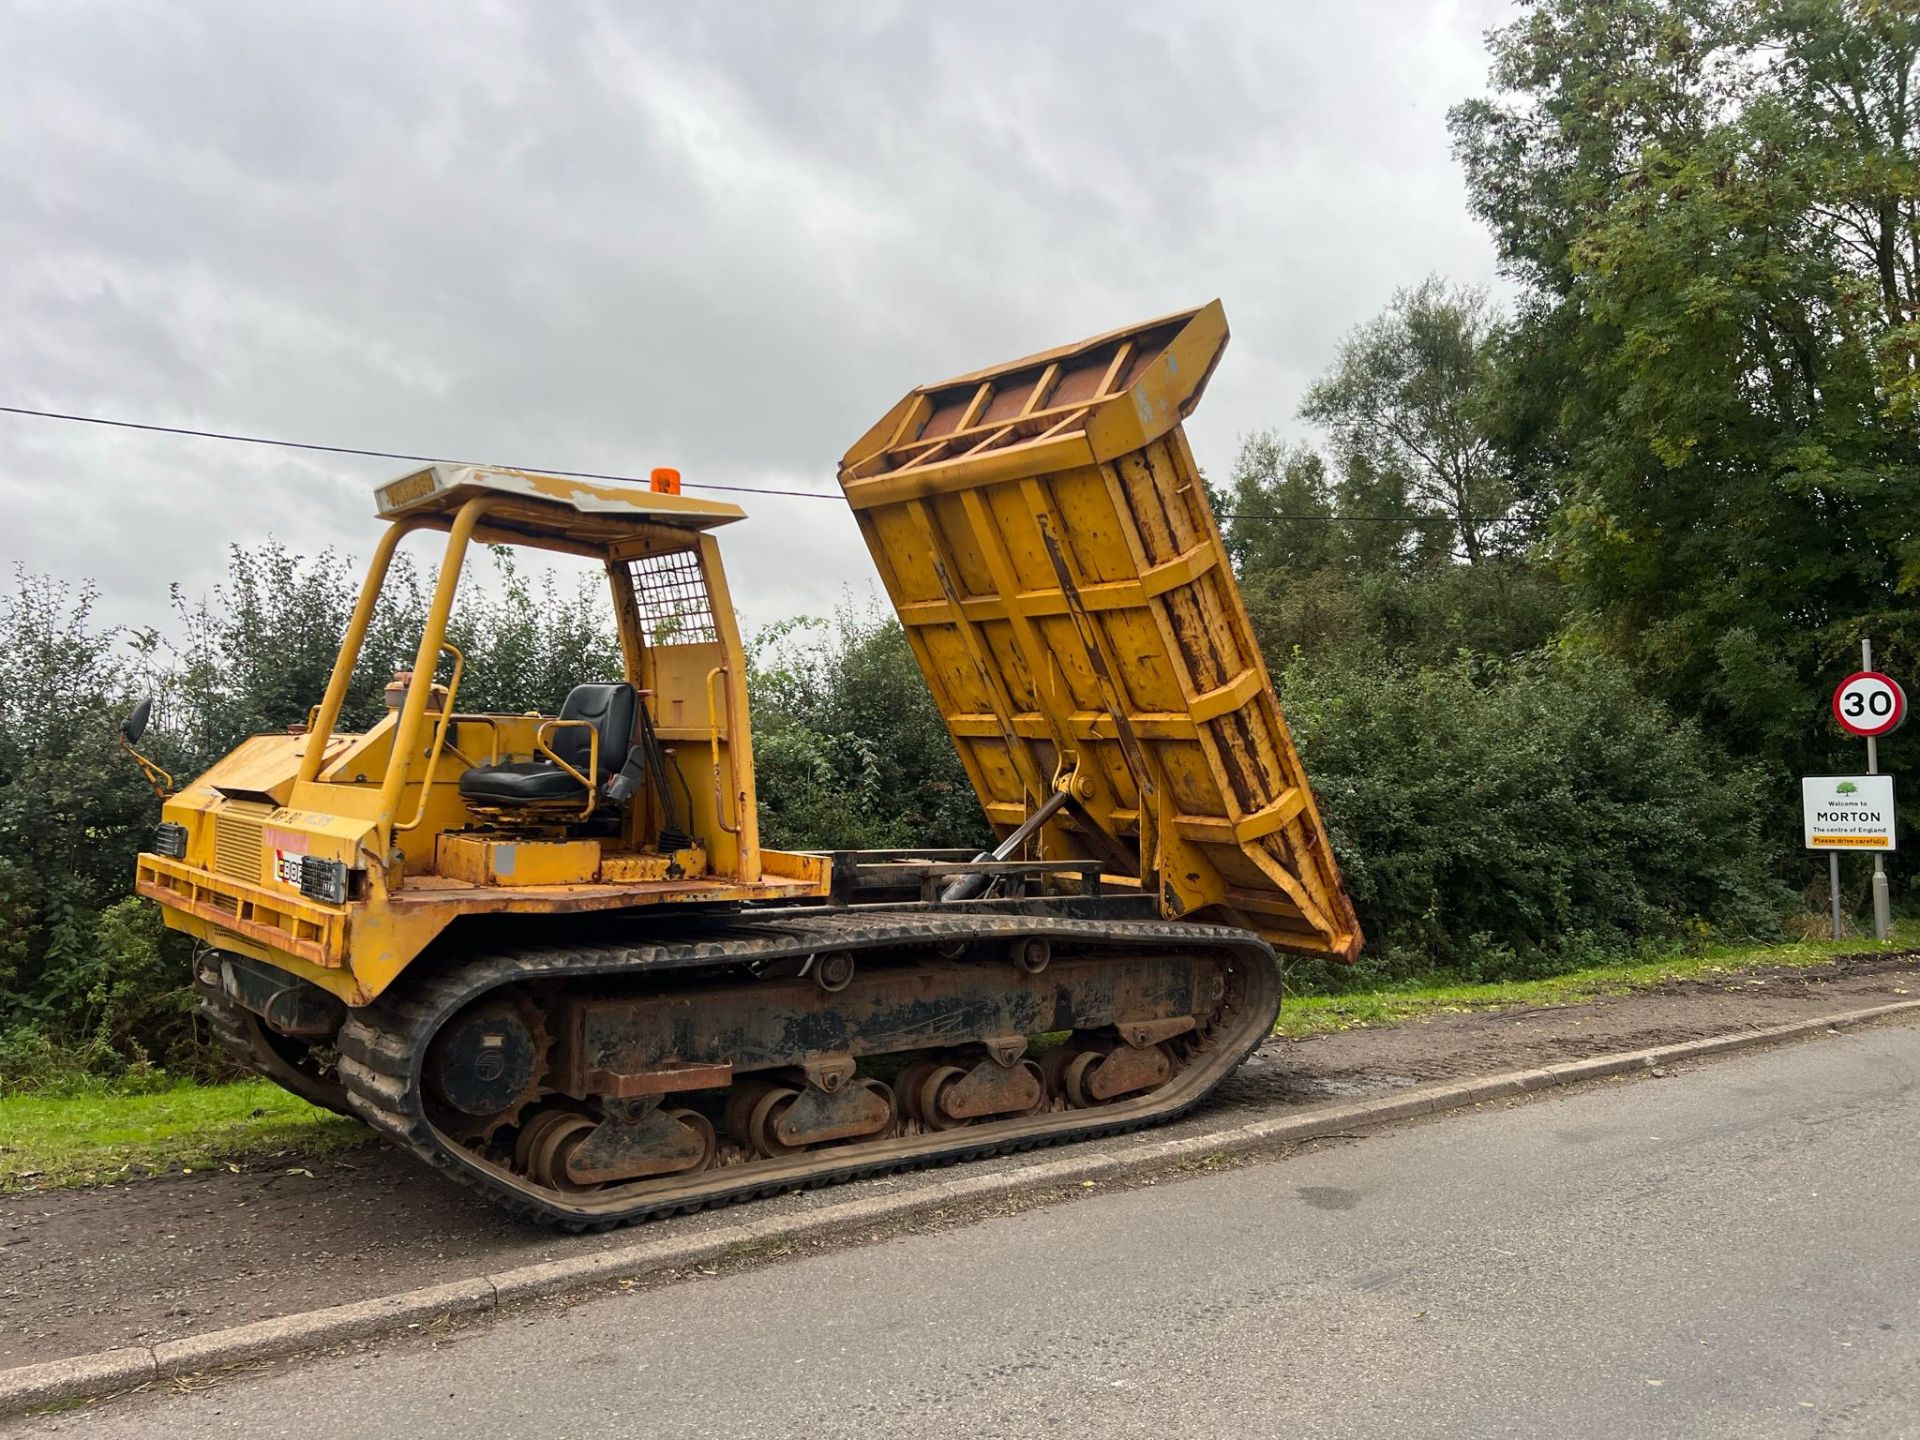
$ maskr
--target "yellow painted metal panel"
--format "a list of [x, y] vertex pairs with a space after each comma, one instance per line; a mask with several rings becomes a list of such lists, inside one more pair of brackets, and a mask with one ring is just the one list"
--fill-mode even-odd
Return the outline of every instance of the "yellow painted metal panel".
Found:
[[705, 875], [707, 868], [707, 856], [703, 849], [695, 847], [676, 851], [669, 855], [649, 853], [634, 853], [603, 855], [598, 878], [604, 883], [654, 882], [680, 877]]
[[270, 806], [229, 803], [214, 814], [214, 869], [229, 877], [254, 884], [263, 882], [265, 868], [263, 838], [264, 822], [273, 813]]
[[[743, 518], [745, 513], [733, 504], [653, 491], [624, 483], [602, 483], [503, 468], [436, 463], [386, 484], [376, 492], [376, 507], [383, 520], [424, 516], [447, 522], [475, 494], [500, 499], [504, 526], [540, 540], [566, 540], [575, 530], [590, 548], [608, 533], [630, 533], [637, 521], [701, 530]], [[577, 524], [566, 519], [566, 511], [587, 520]], [[586, 522], [604, 519], [608, 523], [596, 526]]]
[[1229, 335], [1219, 302], [913, 391], [844, 456], [839, 478], [988, 817], [1004, 835], [1057, 786], [1069, 789], [1078, 802], [1042, 831], [1048, 857], [1100, 858], [1119, 850], [1168, 915], [1208, 915], [1251, 926], [1288, 951], [1349, 959], [1359, 952], [1360, 931], [1247, 616], [1180, 422], [1196, 405]]
[[136, 890], [167, 907], [169, 924], [178, 911], [319, 967], [343, 967], [347, 917], [344, 907], [329, 906], [274, 887], [243, 882], [162, 857], [142, 853], [137, 864]]
[[597, 840], [549, 840], [443, 833], [438, 836], [436, 870], [441, 877], [481, 886], [525, 886], [585, 884], [598, 878], [602, 848]]

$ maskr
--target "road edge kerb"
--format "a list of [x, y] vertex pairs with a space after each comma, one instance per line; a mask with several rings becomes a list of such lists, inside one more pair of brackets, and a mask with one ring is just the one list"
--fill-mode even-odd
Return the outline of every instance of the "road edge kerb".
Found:
[[1095, 1151], [916, 1187], [911, 1193], [854, 1198], [808, 1213], [753, 1219], [684, 1237], [642, 1238], [617, 1248], [143, 1346], [126, 1347], [0, 1371], [0, 1416], [106, 1395], [223, 1366], [283, 1357], [497, 1309], [501, 1305], [581, 1291], [603, 1280], [632, 1278], [707, 1265], [764, 1244], [822, 1239], [882, 1222], [914, 1219], [965, 1205], [1245, 1156], [1361, 1127], [1378, 1126], [1572, 1084], [1859, 1026], [1920, 1009], [1920, 1000], [1909, 1000], [1770, 1027], [1428, 1086], [1401, 1094], [1317, 1107], [1310, 1111], [1112, 1151]]

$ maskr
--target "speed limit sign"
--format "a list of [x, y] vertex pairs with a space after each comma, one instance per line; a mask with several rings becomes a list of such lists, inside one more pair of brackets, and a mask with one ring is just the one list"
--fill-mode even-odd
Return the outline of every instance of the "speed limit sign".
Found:
[[1902, 688], [1889, 676], [1877, 671], [1862, 671], [1849, 676], [1836, 688], [1832, 700], [1832, 709], [1836, 720], [1843, 729], [1856, 736], [1875, 737], [1887, 734], [1901, 724], [1905, 716], [1906, 700]]

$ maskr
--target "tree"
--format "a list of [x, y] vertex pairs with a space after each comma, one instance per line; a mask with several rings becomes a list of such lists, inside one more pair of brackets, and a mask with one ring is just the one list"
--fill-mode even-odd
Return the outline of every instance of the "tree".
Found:
[[[103, 1026], [125, 1027], [138, 1002], [104, 983], [105, 965], [119, 953], [123, 929], [107, 920], [107, 911], [129, 893], [133, 858], [157, 817], [153, 795], [114, 743], [116, 726], [137, 693], [151, 654], [142, 648], [129, 653], [122, 635], [93, 621], [94, 591], [17, 571], [11, 603], [0, 612], [0, 1070], [20, 1047], [15, 1030], [31, 1037], [52, 1032], [84, 1042]], [[165, 1053], [167, 1041], [183, 1034], [176, 1005], [136, 1040], [127, 1054]], [[182, 964], [169, 989], [184, 987], [184, 959]]]
[[[517, 712], [533, 709], [556, 714], [572, 686], [589, 681], [619, 679], [624, 671], [605, 573], [598, 567], [579, 573], [569, 586], [549, 567], [532, 581], [519, 569], [512, 549], [495, 546], [490, 553], [492, 586], [464, 582], [447, 637], [469, 657], [457, 704], [464, 710]], [[413, 621], [403, 664], [411, 667], [423, 621]]]
[[[1540, 529], [1534, 503], [1545, 487], [1531, 487], [1525, 501], [1515, 478], [1546, 453], [1526, 429], [1537, 422], [1511, 399], [1525, 392], [1503, 380], [1495, 357], [1505, 332], [1484, 313], [1483, 296], [1462, 307], [1443, 283], [1431, 280], [1350, 337], [1337, 363], [1312, 393], [1330, 407], [1338, 401], [1337, 472], [1313, 449], [1264, 430], [1244, 438], [1222, 496], [1223, 535], [1263, 651], [1276, 672], [1298, 651], [1313, 655], [1364, 652], [1416, 663], [1445, 663], [1461, 651], [1505, 659], [1546, 644], [1566, 616], [1562, 587], [1521, 542]], [[1470, 473], [1472, 546], [1457, 545], [1458, 497], [1449, 492], [1442, 506], [1422, 502], [1419, 461], [1398, 444], [1415, 414]], [[1439, 329], [1473, 338], [1470, 346], [1426, 344]], [[1399, 432], [1363, 419], [1392, 413]], [[1489, 526], [1483, 515], [1504, 506], [1505, 520]]]
[[1485, 291], [1450, 287], [1435, 276], [1414, 288], [1397, 292], [1386, 312], [1352, 331], [1341, 343], [1333, 370], [1310, 389], [1300, 413], [1330, 429], [1335, 451], [1352, 476], [1389, 486], [1418, 518], [1443, 519], [1469, 564], [1510, 543], [1505, 520], [1515, 500], [1514, 487], [1486, 425], [1494, 351], [1501, 329]]
[[1242, 438], [1225, 492], [1221, 495], [1223, 540], [1236, 570], [1243, 574], [1282, 573], [1297, 576], [1312, 573], [1337, 559], [1342, 537], [1324, 461], [1311, 447], [1287, 443], [1273, 430], [1263, 430]]
[[[209, 595], [191, 601], [177, 585], [171, 592], [180, 639], [176, 666], [168, 676], [156, 715], [160, 730], [180, 747], [187, 771], [202, 769], [248, 735], [278, 730], [303, 719], [323, 695], [358, 586], [348, 559], [329, 548], [314, 556], [302, 556], [273, 539], [252, 549], [230, 546], [227, 576]], [[364, 685], [360, 720], [378, 717], [377, 699], [369, 716]]]
[[1913, 398], [1918, 187], [1913, 153], [1916, 37], [1914, 0], [1624, 0], [1604, 8], [1566, 0], [1536, 0], [1492, 39], [1497, 98], [1456, 107], [1452, 124], [1476, 207], [1492, 226], [1508, 270], [1526, 286], [1517, 349], [1531, 360], [1522, 410], [1547, 419], [1566, 468], [1553, 542], [1591, 641], [1626, 658], [1646, 685], [1735, 745], [1787, 764], [1812, 763], [1825, 734], [1814, 727], [1819, 679], [1871, 630], [1895, 664], [1916, 655], [1920, 536], [1911, 520], [1920, 491]]

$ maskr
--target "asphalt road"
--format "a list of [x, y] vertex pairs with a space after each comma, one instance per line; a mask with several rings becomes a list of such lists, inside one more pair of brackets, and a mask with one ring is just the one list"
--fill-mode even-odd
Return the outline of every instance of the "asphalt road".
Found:
[[280, 1365], [193, 1395], [139, 1395], [89, 1411], [15, 1422], [25, 1432], [88, 1437], [213, 1436], [593, 1439], [597, 1437], [1455, 1436], [1920, 1436], [1920, 1028], [1836, 1037], [1692, 1069], [1667, 1079], [1603, 1086], [1453, 1117], [1279, 1161], [661, 1289], [593, 1300], [562, 1312], [510, 1314], [437, 1348], [404, 1341], [370, 1353]]

